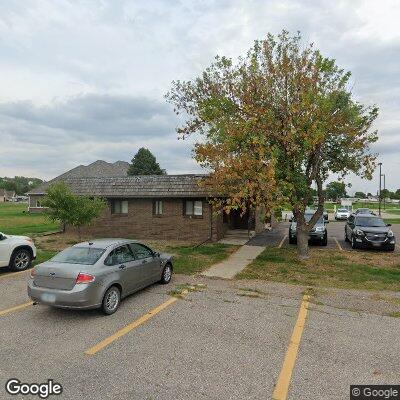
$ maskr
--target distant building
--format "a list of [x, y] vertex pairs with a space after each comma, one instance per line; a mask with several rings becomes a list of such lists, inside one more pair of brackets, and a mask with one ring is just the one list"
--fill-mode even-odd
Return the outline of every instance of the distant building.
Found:
[[15, 197], [15, 192], [13, 191], [9, 191], [0, 188], [0, 202], [4, 202], [11, 201], [12, 198]]

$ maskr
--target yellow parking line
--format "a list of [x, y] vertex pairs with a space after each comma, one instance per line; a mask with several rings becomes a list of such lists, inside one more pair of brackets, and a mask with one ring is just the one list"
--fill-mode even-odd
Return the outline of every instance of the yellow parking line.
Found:
[[2, 275], [0, 275], [0, 280], [4, 278], [15, 276], [26, 273], [29, 270], [24, 270], [24, 271], [9, 273]]
[[284, 242], [287, 237], [286, 233], [283, 238], [279, 244], [278, 248], [281, 248]]
[[343, 251], [343, 249], [338, 240], [336, 237], [333, 237], [333, 238], [335, 241], [340, 251]]
[[0, 311], [0, 316], [3, 316], [19, 310], [23, 309], [32, 305], [33, 305], [33, 302], [31, 300], [30, 302], [16, 306], [3, 310]]
[[171, 298], [139, 318], [123, 328], [104, 340], [99, 343], [86, 351], [85, 350], [85, 354], [89, 355], [93, 355], [100, 351], [115, 341], [128, 333], [143, 324], [163, 310], [174, 303], [179, 299], [175, 297], [171, 297]]
[[302, 335], [307, 317], [309, 301], [309, 295], [304, 295], [300, 308], [297, 321], [293, 331], [291, 339], [284, 361], [273, 395], [273, 400], [286, 400], [287, 398], [288, 392], [292, 374], [295, 364]]

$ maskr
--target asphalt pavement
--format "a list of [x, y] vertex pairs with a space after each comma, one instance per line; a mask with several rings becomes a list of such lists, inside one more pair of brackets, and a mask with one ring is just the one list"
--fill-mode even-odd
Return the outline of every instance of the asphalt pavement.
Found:
[[[96, 311], [67, 311], [40, 305], [28, 306], [0, 316], [0, 399], [26, 398], [8, 395], [5, 391], [5, 382], [11, 378], [17, 378], [24, 382], [42, 382], [53, 379], [63, 385], [63, 395], [49, 398], [75, 399], [271, 399], [290, 343], [303, 298], [304, 287], [267, 282], [223, 280], [200, 277], [175, 276], [172, 283], [166, 286], [154, 285], [126, 299], [116, 314], [106, 317]], [[329, 290], [314, 291], [307, 308], [308, 312], [287, 399], [348, 399], [349, 385], [356, 383], [387, 383], [400, 382], [400, 349], [397, 343], [400, 319], [386, 316], [399, 309], [395, 302], [378, 301], [372, 292]], [[202, 290], [189, 293], [91, 356], [84, 353], [88, 349], [112, 335], [170, 299], [169, 291], [184, 283], [206, 285]], [[25, 290], [26, 277], [21, 274], [0, 280], [0, 312], [28, 302]]]

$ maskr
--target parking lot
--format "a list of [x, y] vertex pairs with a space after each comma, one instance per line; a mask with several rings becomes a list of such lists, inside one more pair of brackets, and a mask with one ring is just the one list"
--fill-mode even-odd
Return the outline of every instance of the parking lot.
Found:
[[[166, 286], [154, 285], [126, 299], [117, 313], [106, 318], [97, 311], [80, 312], [55, 309], [41, 305], [30, 305], [25, 291], [26, 275], [0, 277], [1, 298], [0, 303], [0, 377], [2, 384], [0, 398], [19, 398], [5, 394], [4, 384], [9, 378], [17, 378], [24, 382], [45, 382], [51, 378], [63, 386], [61, 398], [74, 399], [271, 399], [277, 384], [279, 399], [284, 399], [285, 388], [279, 378], [282, 370], [284, 375], [293, 373], [288, 395], [288, 399], [339, 399], [348, 398], [350, 383], [398, 383], [400, 376], [400, 350], [397, 343], [400, 319], [384, 316], [397, 309], [395, 304], [377, 299], [372, 292], [329, 290], [314, 291], [308, 302], [304, 303], [304, 287], [265, 282], [216, 280], [199, 277], [175, 276], [173, 282]], [[299, 310], [305, 304], [306, 320], [294, 370], [284, 363], [290, 350], [291, 338], [298, 326]], [[167, 293], [182, 283], [204, 284], [204, 289], [185, 294], [183, 298], [176, 300]]]
[[[325, 248], [336, 248], [340, 251], [341, 250], [352, 250], [350, 243], [345, 241], [344, 237], [344, 233], [345, 221], [331, 221], [327, 226], [328, 234], [328, 244]], [[289, 222], [283, 222], [279, 228], [279, 234], [278, 238], [270, 241], [266, 240], [263, 244], [267, 245], [276, 245], [276, 243], [283, 245], [289, 245], [288, 240], [288, 236]], [[400, 238], [400, 224], [394, 224], [391, 228], [395, 234], [396, 238]], [[395, 251], [398, 252], [400, 251], [398, 242], [396, 245]], [[317, 243], [316, 246], [324, 248]], [[364, 249], [357, 251], [366, 251]]]

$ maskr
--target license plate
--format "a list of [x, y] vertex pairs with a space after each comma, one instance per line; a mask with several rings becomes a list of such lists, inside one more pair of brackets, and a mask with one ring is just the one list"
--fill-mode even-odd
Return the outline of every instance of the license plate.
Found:
[[372, 243], [374, 247], [380, 247], [381, 245], [381, 243]]
[[54, 303], [56, 299], [56, 296], [53, 294], [49, 294], [45, 293], [41, 296], [42, 300], [42, 301], [50, 303]]

